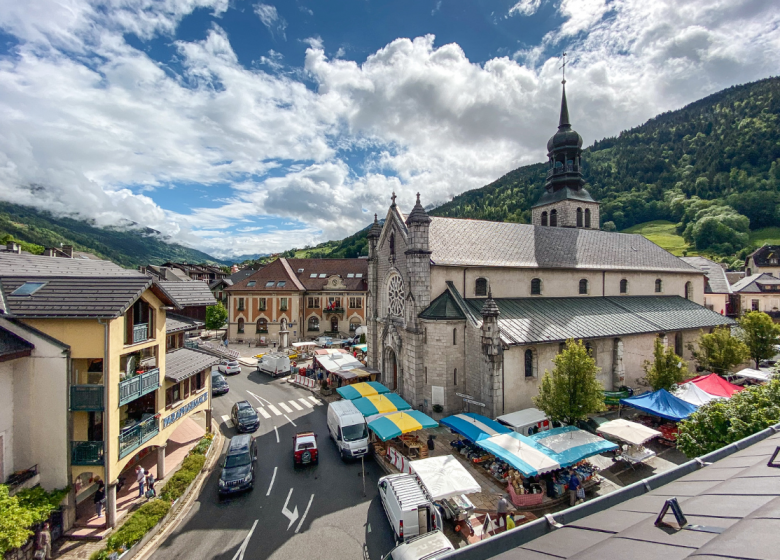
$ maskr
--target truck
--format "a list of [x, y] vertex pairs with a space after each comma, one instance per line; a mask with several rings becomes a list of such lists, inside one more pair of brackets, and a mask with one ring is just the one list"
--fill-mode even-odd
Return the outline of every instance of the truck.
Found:
[[403, 473], [384, 476], [379, 479], [378, 484], [380, 499], [398, 542], [438, 529], [443, 529], [443, 524], [441, 514], [421, 485], [416, 475]]
[[290, 359], [286, 354], [278, 352], [265, 354], [258, 360], [257, 367], [257, 371], [267, 373], [274, 377], [282, 375], [282, 376], [290, 374]]

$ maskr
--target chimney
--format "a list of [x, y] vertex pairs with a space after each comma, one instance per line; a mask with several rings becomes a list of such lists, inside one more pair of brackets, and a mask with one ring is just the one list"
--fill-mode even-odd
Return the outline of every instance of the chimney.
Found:
[[7, 251], [12, 253], [21, 254], [21, 246], [13, 241], [9, 241], [7, 244]]
[[53, 248], [46, 248], [43, 253], [43, 256], [52, 257], [56, 256], [55, 255], [55, 249]]
[[73, 246], [71, 245], [63, 245], [61, 249], [64, 254], [69, 258], [73, 258]]

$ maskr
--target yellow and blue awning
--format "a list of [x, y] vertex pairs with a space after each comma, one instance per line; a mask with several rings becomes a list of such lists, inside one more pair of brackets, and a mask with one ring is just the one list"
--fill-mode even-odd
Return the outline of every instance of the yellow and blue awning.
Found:
[[438, 427], [438, 423], [428, 416], [421, 412], [414, 410], [408, 410], [408, 411], [392, 413], [369, 422], [368, 426], [383, 442], [403, 434], [425, 429]]
[[411, 409], [411, 405], [398, 395], [393, 393], [386, 393], [384, 394], [364, 397], [353, 400], [352, 402], [365, 417], [373, 416], [379, 414], [388, 413], [407, 410]]
[[389, 389], [380, 383], [376, 382], [362, 382], [338, 388], [337, 391], [341, 397], [349, 400], [353, 400], [365, 397], [388, 393]]

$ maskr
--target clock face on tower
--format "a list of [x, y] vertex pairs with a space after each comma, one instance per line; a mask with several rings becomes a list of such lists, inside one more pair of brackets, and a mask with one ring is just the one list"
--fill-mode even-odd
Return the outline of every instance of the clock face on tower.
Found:
[[391, 315], [399, 317], [403, 315], [404, 305], [403, 280], [400, 276], [396, 274], [390, 280], [388, 284], [388, 310]]

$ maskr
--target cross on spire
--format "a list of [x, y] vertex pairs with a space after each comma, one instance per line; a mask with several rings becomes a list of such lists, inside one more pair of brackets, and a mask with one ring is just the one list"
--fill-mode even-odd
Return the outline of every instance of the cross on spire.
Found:
[[562, 69], [562, 78], [563, 78], [561, 83], [565, 85], [566, 82], [565, 77], [565, 68], [567, 63], [566, 60], [567, 53], [563, 51], [562, 58], [562, 66], [558, 69]]
[[394, 191], [393, 190], [391, 198], [393, 207], [394, 206], [396, 205], [396, 195]]

